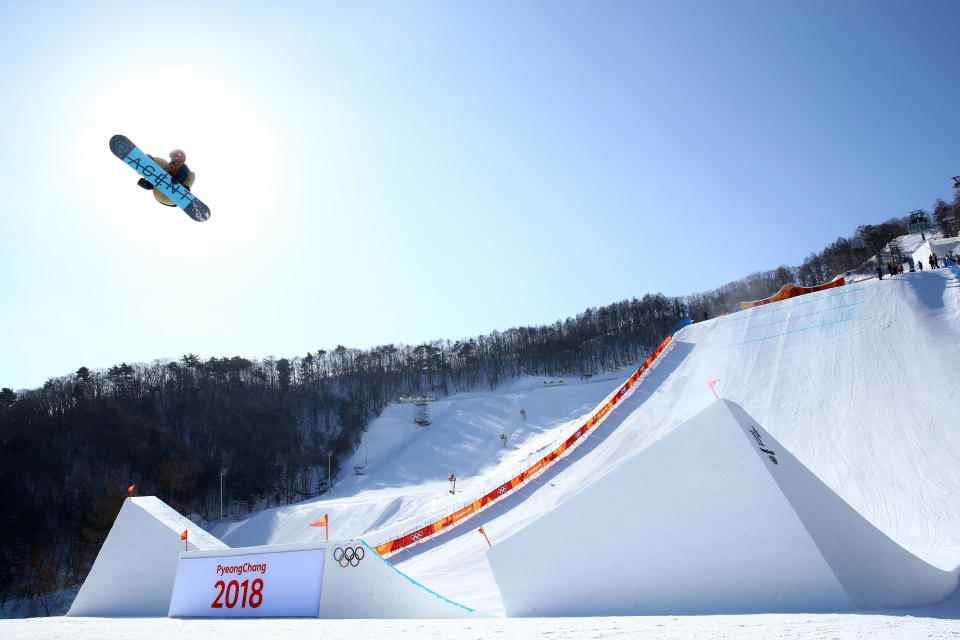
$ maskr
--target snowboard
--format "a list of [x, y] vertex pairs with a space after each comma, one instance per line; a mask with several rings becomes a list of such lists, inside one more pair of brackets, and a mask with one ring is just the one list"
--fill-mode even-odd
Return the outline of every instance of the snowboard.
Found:
[[185, 211], [187, 215], [195, 221], [202, 222], [207, 220], [211, 214], [209, 207], [198, 199], [186, 188], [178, 184], [173, 184], [168, 173], [149, 156], [143, 152], [131, 141], [124, 135], [114, 135], [110, 140], [110, 148], [113, 154], [122, 160], [178, 206]]

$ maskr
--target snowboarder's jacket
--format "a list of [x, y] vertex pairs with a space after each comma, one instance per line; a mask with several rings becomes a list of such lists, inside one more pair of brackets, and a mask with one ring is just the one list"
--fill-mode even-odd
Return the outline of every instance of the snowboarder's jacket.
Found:
[[170, 173], [172, 182], [175, 184], [181, 184], [188, 177], [190, 170], [186, 164], [182, 164], [178, 165], [172, 162], [167, 168], [168, 173]]

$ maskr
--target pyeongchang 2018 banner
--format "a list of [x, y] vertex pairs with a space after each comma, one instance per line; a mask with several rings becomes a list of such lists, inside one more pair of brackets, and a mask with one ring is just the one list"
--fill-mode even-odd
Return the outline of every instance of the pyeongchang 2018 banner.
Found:
[[318, 615], [320, 600], [325, 548], [293, 551], [230, 556], [180, 557], [168, 615], [174, 617], [309, 617]]

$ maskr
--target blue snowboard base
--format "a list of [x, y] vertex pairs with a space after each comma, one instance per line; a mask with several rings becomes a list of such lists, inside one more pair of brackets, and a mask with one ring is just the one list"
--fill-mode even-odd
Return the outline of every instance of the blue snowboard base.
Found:
[[172, 183], [169, 174], [148, 155], [143, 152], [124, 135], [114, 135], [110, 140], [110, 148], [112, 153], [123, 161], [159, 190], [178, 206], [185, 211], [188, 216], [199, 222], [207, 221], [211, 214], [209, 207], [198, 199], [186, 188], [179, 184]]

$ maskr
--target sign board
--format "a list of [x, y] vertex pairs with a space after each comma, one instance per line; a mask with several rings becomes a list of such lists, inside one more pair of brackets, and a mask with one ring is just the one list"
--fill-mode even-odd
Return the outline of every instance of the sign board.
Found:
[[179, 561], [168, 615], [187, 617], [312, 617], [318, 616], [325, 551], [321, 549], [235, 555], [206, 555], [199, 557], [182, 556]]

